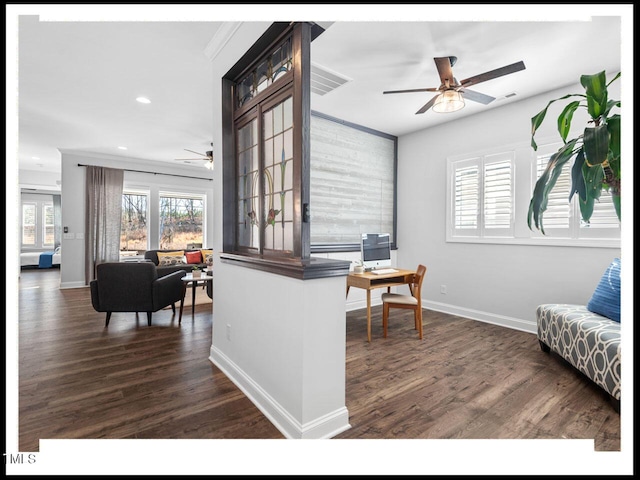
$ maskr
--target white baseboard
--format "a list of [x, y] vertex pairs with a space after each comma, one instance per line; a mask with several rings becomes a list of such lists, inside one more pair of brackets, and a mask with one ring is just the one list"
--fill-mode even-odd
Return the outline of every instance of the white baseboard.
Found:
[[[531, 321], [514, 318], [476, 310], [459, 307], [453, 305], [430, 301], [423, 301], [423, 307], [432, 310], [484, 322], [535, 334], [537, 331], [537, 324]], [[352, 311], [366, 308], [366, 300], [357, 300], [346, 303], [346, 311]], [[380, 306], [382, 303], [380, 298], [372, 299], [371, 306]]]
[[60, 289], [83, 288], [88, 288], [88, 284], [87, 286], [84, 282], [64, 282], [60, 284]]
[[536, 334], [537, 330], [537, 325], [535, 321], [524, 320], [466, 308], [456, 306], [432, 301], [423, 301], [423, 308], [471, 319], [530, 333]]
[[[350, 311], [362, 309], [366, 309], [366, 299], [364, 300], [359, 300], [351, 302], [347, 302], [346, 307], [346, 311]], [[381, 299], [379, 297], [371, 300], [371, 306], [377, 306], [382, 305]]]
[[221, 370], [252, 402], [287, 439], [323, 439], [330, 438], [350, 428], [348, 410], [345, 406], [305, 424], [299, 422], [240, 368], [219, 350], [211, 346], [209, 360]]

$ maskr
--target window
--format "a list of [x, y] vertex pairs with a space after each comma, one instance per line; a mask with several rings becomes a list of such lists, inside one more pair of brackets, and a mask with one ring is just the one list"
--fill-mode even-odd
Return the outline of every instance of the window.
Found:
[[120, 251], [143, 251], [148, 249], [148, 227], [147, 223], [148, 207], [148, 196], [146, 193], [134, 192], [125, 192], [122, 197], [121, 239], [120, 246]]
[[55, 227], [54, 224], [54, 209], [53, 204], [43, 204], [43, 246], [53, 246], [54, 244]]
[[35, 203], [23, 203], [22, 208], [22, 246], [36, 246], [36, 210], [37, 208]]
[[[571, 171], [574, 160], [570, 160], [564, 167], [561, 174], [549, 196], [547, 208], [543, 215], [545, 232], [548, 237], [562, 237], [575, 239], [586, 238], [619, 238], [620, 226], [611, 195], [608, 191], [603, 191], [599, 200], [595, 203], [592, 217], [588, 223], [583, 222], [581, 218], [577, 193], [569, 203], [569, 197], [571, 189]], [[561, 144], [554, 143], [540, 146], [536, 152], [534, 161], [535, 177], [531, 190], [532, 191], [537, 180], [543, 173], [552, 154], [557, 151]]]
[[312, 111], [310, 135], [311, 164], [310, 169], [311, 252], [358, 250], [362, 233], [389, 233], [393, 247], [395, 239], [397, 137], [333, 118]]
[[548, 198], [547, 208], [544, 214], [545, 235], [527, 225], [528, 208], [535, 184], [546, 167], [550, 157], [562, 145], [557, 142], [540, 143], [536, 152], [528, 143], [516, 144], [479, 153], [449, 158], [447, 162], [447, 170], [446, 241], [451, 242], [520, 244], [618, 248], [620, 244], [620, 226], [610, 193], [604, 191], [596, 204], [590, 222], [586, 225], [581, 219], [577, 193], [569, 203], [572, 161], [567, 163]]
[[160, 192], [160, 206], [159, 249], [185, 249], [189, 243], [198, 243], [203, 244], [203, 230], [204, 196], [188, 195], [173, 193], [164, 193]]
[[450, 163], [451, 192], [453, 192], [451, 217], [448, 230], [450, 236], [475, 237], [506, 237], [513, 236], [514, 226], [513, 204], [514, 190], [513, 184], [514, 172], [514, 152], [510, 151], [466, 159]]

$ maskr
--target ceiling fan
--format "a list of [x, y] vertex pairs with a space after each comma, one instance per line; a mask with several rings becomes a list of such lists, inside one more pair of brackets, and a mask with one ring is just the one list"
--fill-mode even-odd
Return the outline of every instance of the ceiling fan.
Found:
[[[175, 159], [176, 161], [180, 161], [186, 163], [191, 163], [203, 161], [207, 162], [203, 166], [209, 170], [213, 170], [214, 166], [213, 159], [213, 150], [208, 151], [207, 150], [205, 154], [188, 149], [184, 149], [184, 150], [195, 154], [201, 156], [197, 158], [187, 158]], [[213, 143], [210, 145], [213, 146]]]
[[494, 101], [494, 97], [468, 89], [470, 86], [525, 69], [525, 65], [522, 61], [464, 79], [460, 83], [453, 75], [452, 67], [458, 59], [454, 56], [434, 58], [441, 82], [440, 86], [436, 88], [426, 88], [390, 91], [384, 91], [382, 94], [422, 92], [440, 92], [415, 113], [422, 114], [432, 107], [434, 111], [443, 113], [456, 111], [464, 107], [464, 98], [473, 101], [486, 105]]

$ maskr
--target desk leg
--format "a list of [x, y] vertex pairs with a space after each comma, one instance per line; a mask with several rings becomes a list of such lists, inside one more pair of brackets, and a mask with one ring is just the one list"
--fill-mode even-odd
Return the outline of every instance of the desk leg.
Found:
[[367, 330], [368, 342], [371, 342], [371, 290], [367, 288], [367, 295], [366, 293], [367, 299]]
[[181, 322], [181, 320], [183, 312], [184, 300], [186, 295], [186, 291], [187, 285], [185, 282], [183, 285], [183, 289], [182, 296], [180, 304], [179, 321], [179, 325]]

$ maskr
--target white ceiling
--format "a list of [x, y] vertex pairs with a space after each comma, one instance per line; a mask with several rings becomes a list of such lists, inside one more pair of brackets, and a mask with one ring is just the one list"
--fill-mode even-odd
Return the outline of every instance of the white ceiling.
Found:
[[[135, 21], [94, 21], [40, 22], [37, 16], [19, 16], [18, 59], [19, 169], [57, 172], [61, 169], [59, 149], [73, 149], [175, 163], [174, 159], [195, 157], [184, 148], [204, 153], [210, 146], [212, 132], [211, 63], [203, 51], [222, 23], [198, 21], [155, 22]], [[457, 22], [377, 21], [373, 22], [345, 21], [327, 22], [328, 29], [312, 43], [312, 62], [351, 79], [348, 83], [323, 96], [312, 94], [312, 110], [398, 136], [578, 82], [579, 75], [606, 70], [609, 76], [621, 69], [621, 31], [620, 16], [594, 18], [590, 21], [477, 21]], [[498, 98], [490, 106], [468, 101], [464, 109], [455, 113], [439, 114], [429, 111], [419, 116], [414, 113], [434, 95], [430, 92], [383, 95], [382, 91], [440, 86], [433, 57], [456, 55], [458, 59], [453, 69], [456, 78], [462, 79], [522, 60], [527, 69], [473, 86], [473, 90]], [[152, 99], [148, 106], [134, 101], [140, 94]]]

